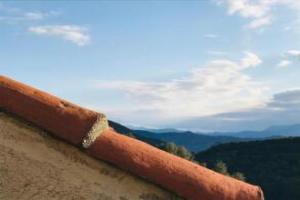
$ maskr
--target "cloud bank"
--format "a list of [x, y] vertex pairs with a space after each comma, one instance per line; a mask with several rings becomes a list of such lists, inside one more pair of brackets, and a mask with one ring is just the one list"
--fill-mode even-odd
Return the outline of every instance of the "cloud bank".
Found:
[[249, 108], [260, 106], [265, 102], [266, 98], [264, 94], [266, 87], [261, 83], [255, 81], [244, 71], [257, 66], [263, 61], [255, 54], [250, 52], [245, 52], [243, 57], [239, 61], [225, 60], [214, 60], [201, 67], [193, 70], [186, 76], [178, 79], [174, 79], [162, 82], [123, 81], [97, 81], [93, 84], [99, 89], [104, 90], [112, 90], [121, 93], [125, 97], [124, 101], [130, 101], [134, 106], [127, 111], [131, 109], [137, 112], [149, 113], [148, 117], [156, 112], [156, 118], [163, 118], [170, 119], [178, 117], [203, 116]]
[[280, 125], [293, 124], [300, 123], [300, 89], [293, 89], [274, 94], [272, 98], [263, 106], [258, 108], [247, 109], [243, 111], [235, 112], [230, 112], [213, 115], [209, 116], [199, 117], [192, 117], [188, 119], [177, 121], [172, 122], [164, 125], [166, 126], [185, 129], [199, 131], [232, 131], [255, 130], [261, 130], [269, 127], [275, 125]]

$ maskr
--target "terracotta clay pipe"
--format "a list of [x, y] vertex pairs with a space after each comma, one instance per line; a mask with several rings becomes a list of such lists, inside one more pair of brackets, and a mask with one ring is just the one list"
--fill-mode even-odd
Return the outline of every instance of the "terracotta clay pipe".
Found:
[[50, 132], [57, 137], [76, 145], [81, 145], [82, 143], [86, 147], [105, 129], [108, 127], [107, 119], [104, 115], [87, 109], [85, 109], [49, 94], [3, 76], [0, 76], [0, 108], [1, 108], [26, 120]]

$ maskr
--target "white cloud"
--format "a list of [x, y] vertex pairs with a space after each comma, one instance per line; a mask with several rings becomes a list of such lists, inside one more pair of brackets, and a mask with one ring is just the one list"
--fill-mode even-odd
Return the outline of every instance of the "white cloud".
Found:
[[291, 61], [287, 60], [281, 60], [278, 64], [277, 66], [280, 67], [286, 67], [292, 63]]
[[88, 33], [88, 30], [84, 27], [72, 25], [48, 25], [44, 26], [37, 26], [31, 27], [27, 30], [35, 34], [40, 35], [50, 36], [62, 38], [62, 39], [70, 41], [80, 46], [82, 46], [87, 45], [90, 41], [90, 37]]
[[248, 108], [254, 107], [262, 104], [265, 100], [264, 90], [266, 89], [263, 85], [251, 79], [251, 77], [244, 73], [244, 70], [259, 65], [261, 61], [258, 56], [250, 52], [245, 52], [245, 56], [237, 62], [230, 60], [215, 60], [200, 68], [194, 70], [188, 75], [179, 79], [174, 79], [163, 82], [122, 81], [97, 81], [95, 84], [98, 89], [116, 90], [126, 95], [126, 101], [132, 101], [135, 110], [140, 110], [146, 113], [155, 110], [156, 117], [161, 118], [168, 117], [170, 118], [175, 117], [202, 116]]
[[45, 18], [46, 16], [50, 16], [49, 15], [48, 13], [36, 12], [27, 12], [23, 14], [24, 18], [24, 19], [33, 20], [41, 20]]
[[250, 29], [255, 29], [263, 27], [271, 23], [271, 17], [269, 16], [265, 16], [267, 17], [258, 18], [251, 21], [246, 27]]
[[213, 38], [218, 38], [219, 36], [215, 34], [205, 34], [204, 37], [206, 38], [215, 39]]
[[242, 110], [237, 112], [231, 112], [208, 116], [200, 117], [193, 117], [163, 124], [163, 127], [170, 127], [190, 130], [199, 131], [205, 130], [212, 131], [220, 131], [224, 132], [231, 131], [260, 130], [276, 125], [295, 124], [300, 122], [300, 89], [295, 88], [273, 94], [264, 106], [258, 107], [251, 109]]
[[287, 55], [300, 58], [300, 51], [298, 50], [288, 50], [286, 53]]
[[45, 14], [37, 12], [27, 12], [29, 13], [25, 13], [16, 15], [8, 15], [0, 16], [0, 21], [7, 23], [13, 23], [31, 21], [35, 21], [44, 19], [47, 15], [48, 14]]
[[245, 0], [225, 0], [224, 3], [226, 3], [228, 8], [228, 13], [232, 15], [237, 13], [244, 17], [249, 18], [258, 18], [263, 16], [266, 15], [270, 8], [268, 5], [267, 1], [258, 1], [258, 3], [251, 3], [251, 1]]
[[60, 15], [60, 12], [56, 11], [43, 12], [37, 11], [28, 11], [26, 12], [18, 8], [12, 7], [7, 6], [3, 4], [0, 4], [0, 21], [3, 22], [10, 24], [14, 24], [20, 22], [26, 22], [42, 20], [48, 17], [51, 17]]
[[291, 49], [293, 50], [289, 50], [284, 53], [282, 57], [283, 57], [285, 58], [281, 60], [277, 65], [277, 66], [281, 68], [286, 67], [292, 64], [295, 60], [295, 59], [299, 60], [300, 58], [300, 52], [299, 50], [295, 50]]
[[256, 54], [249, 52], [245, 52], [245, 57], [241, 59], [241, 63], [240, 65], [242, 69], [252, 67], [254, 67], [262, 63], [262, 61]]
[[251, 0], [219, 0], [218, 3], [220, 5], [225, 5], [227, 8], [228, 14], [233, 15], [235, 14], [240, 16], [244, 18], [250, 19], [249, 25], [248, 23], [246, 27], [252, 29], [260, 28], [267, 25], [271, 24], [272, 20], [272, 16], [274, 15], [274, 8], [280, 6], [285, 6], [291, 9], [298, 11], [300, 11], [300, 1], [294, 0], [255, 0], [257, 1]]

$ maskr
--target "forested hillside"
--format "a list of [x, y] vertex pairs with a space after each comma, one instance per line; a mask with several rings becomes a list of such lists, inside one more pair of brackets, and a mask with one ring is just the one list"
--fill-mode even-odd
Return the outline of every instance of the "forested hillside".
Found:
[[222, 161], [226, 163], [229, 172], [238, 171], [242, 172], [246, 176], [246, 181], [261, 186], [265, 194], [267, 200], [300, 200], [300, 140], [299, 136], [294, 138], [275, 139], [271, 140], [234, 143], [232, 143], [217, 145], [203, 152], [196, 154], [195, 158], [197, 161], [206, 163], [209, 168], [213, 167], [217, 161]]

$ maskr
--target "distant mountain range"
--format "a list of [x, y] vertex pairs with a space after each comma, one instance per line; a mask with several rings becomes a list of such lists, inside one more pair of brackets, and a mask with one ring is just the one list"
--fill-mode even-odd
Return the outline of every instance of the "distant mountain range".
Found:
[[155, 133], [147, 131], [139, 130], [133, 130], [134, 134], [144, 137], [148, 137], [152, 138], [166, 142], [172, 142], [179, 146], [183, 146], [193, 152], [196, 152], [204, 150], [214, 145], [224, 143], [232, 142], [245, 141], [249, 140], [250, 139], [227, 136], [213, 136], [202, 134], [195, 133], [187, 131], [185, 132], [173, 132]]
[[266, 138], [281, 137], [296, 136], [300, 136], [300, 124], [294, 124], [290, 125], [282, 125], [272, 126], [263, 130], [259, 131], [246, 131], [248, 130], [236, 132], [198, 132], [182, 131], [175, 129], [147, 129], [145, 128], [141, 130], [157, 133], [171, 133], [169, 132], [175, 133], [173, 132], [180, 133], [193, 133], [201, 135], [220, 136], [228, 136], [242, 138], [250, 139], [253, 138]]
[[256, 140], [260, 140], [269, 138], [273, 138], [293, 136], [300, 136], [300, 124], [289, 125], [283, 126], [273, 126], [264, 130], [260, 131], [252, 131], [230, 132], [199, 133], [199, 132], [196, 133], [188, 131], [182, 131], [174, 129], [150, 129], [138, 130], [132, 129], [113, 121], [109, 121], [111, 127], [112, 127], [118, 132], [126, 135], [131, 134], [138, 139], [150, 144], [154, 146], [160, 147], [164, 145], [168, 142], [173, 142], [177, 145], [186, 147], [188, 149], [193, 152], [197, 152], [205, 150], [212, 146], [219, 144], [232, 142], [236, 142]]
[[225, 135], [229, 135], [242, 138], [260, 138], [279, 137], [298, 136], [300, 136], [300, 124], [294, 124], [292, 125], [286, 125], [276, 126], [272, 126], [264, 130], [260, 131], [244, 131], [233, 133], [225, 133]]
[[236, 141], [245, 141], [249, 139], [247, 139], [228, 136], [213, 136], [195, 133], [186, 131], [186, 132], [179, 131], [171, 132], [156, 131], [154, 132], [143, 130], [134, 130], [113, 121], [109, 121], [110, 126], [120, 133], [133, 136], [138, 139], [145, 142], [157, 147], [162, 147], [168, 142], [172, 142], [179, 146], [184, 146], [189, 150], [193, 152], [198, 152], [206, 149], [214, 145], [224, 143]]

